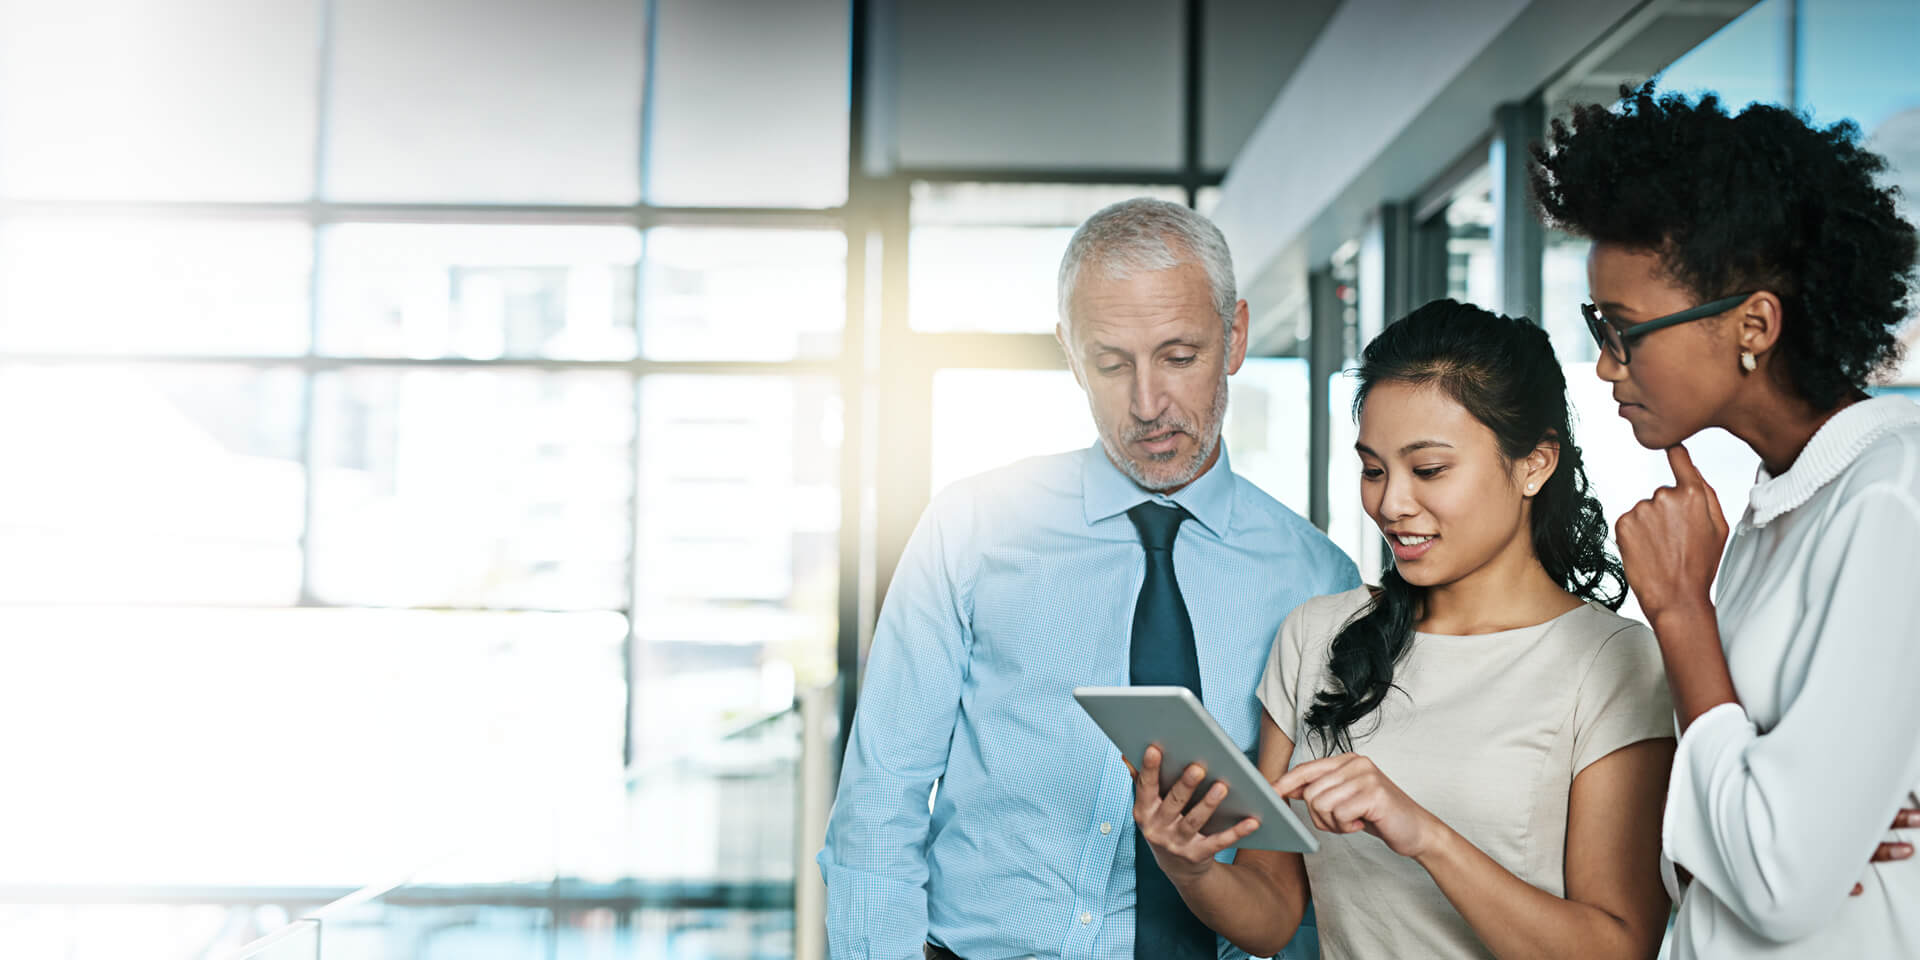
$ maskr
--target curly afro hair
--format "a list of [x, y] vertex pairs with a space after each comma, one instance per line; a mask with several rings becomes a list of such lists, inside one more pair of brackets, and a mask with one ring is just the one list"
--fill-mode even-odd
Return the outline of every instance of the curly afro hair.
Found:
[[1774, 292], [1783, 304], [1782, 356], [1790, 386], [1817, 409], [1830, 409], [1900, 359], [1896, 329], [1908, 315], [1916, 257], [1916, 230], [1895, 213], [1895, 190], [1874, 185], [1886, 161], [1861, 147], [1859, 127], [1849, 120], [1819, 129], [1794, 111], [1759, 103], [1730, 116], [1712, 93], [1693, 101], [1677, 93], [1657, 94], [1651, 81], [1637, 89], [1622, 86], [1618, 107], [1576, 106], [1570, 124], [1555, 119], [1546, 143], [1535, 144], [1529, 179], [1545, 222], [1590, 240], [1656, 252], [1669, 275], [1703, 301], [1760, 289]]

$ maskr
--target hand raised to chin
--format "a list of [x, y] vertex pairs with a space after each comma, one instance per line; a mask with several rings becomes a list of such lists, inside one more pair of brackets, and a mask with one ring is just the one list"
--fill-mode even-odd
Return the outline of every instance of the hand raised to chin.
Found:
[[1674, 485], [1660, 487], [1621, 517], [1615, 528], [1626, 576], [1649, 621], [1670, 610], [1699, 605], [1710, 605], [1709, 591], [1730, 532], [1716, 495], [1693, 463], [1685, 447], [1677, 445], [1666, 451], [1675, 477]]

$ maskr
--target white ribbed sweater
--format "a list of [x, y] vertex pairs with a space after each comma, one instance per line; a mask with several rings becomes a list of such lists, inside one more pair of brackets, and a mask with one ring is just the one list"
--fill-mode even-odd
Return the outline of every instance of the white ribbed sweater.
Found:
[[[1920, 861], [1867, 864], [1878, 842], [1909, 838], [1886, 829], [1897, 809], [1920, 795], [1920, 514], [1920, 407], [1901, 397], [1882, 397], [1848, 406], [1822, 426], [1787, 473], [1770, 478], [1763, 469], [1722, 564], [1716, 602], [1721, 638], [1741, 703], [1714, 708], [1696, 720], [1680, 741], [1663, 824], [1664, 854], [1695, 876], [1681, 898], [1672, 957], [1920, 957]], [[1856, 881], [1866, 886], [1863, 897], [1847, 896]]]

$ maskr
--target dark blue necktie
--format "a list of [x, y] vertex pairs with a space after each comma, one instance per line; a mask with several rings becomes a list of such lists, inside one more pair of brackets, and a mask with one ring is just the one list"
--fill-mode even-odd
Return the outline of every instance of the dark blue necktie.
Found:
[[[1173, 547], [1179, 525], [1188, 515], [1185, 510], [1148, 501], [1127, 511], [1145, 548], [1146, 570], [1134, 612], [1130, 652], [1130, 678], [1133, 685], [1185, 686], [1200, 698], [1202, 690], [1193, 626], [1174, 574]], [[1209, 960], [1217, 956], [1215, 934], [1193, 915], [1154, 859], [1151, 850], [1136, 825], [1134, 832], [1136, 872], [1136, 928], [1134, 954], [1135, 960]]]

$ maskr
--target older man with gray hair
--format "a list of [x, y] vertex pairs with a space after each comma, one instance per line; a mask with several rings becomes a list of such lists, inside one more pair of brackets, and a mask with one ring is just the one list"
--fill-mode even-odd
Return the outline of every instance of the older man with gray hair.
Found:
[[820, 864], [827, 884], [829, 951], [836, 960], [1045, 957], [1075, 960], [1197, 960], [1246, 956], [1192, 918], [1133, 826], [1133, 782], [1121, 757], [1070, 696], [1081, 685], [1176, 684], [1190, 687], [1243, 750], [1254, 748], [1261, 710], [1253, 694], [1280, 623], [1301, 600], [1357, 586], [1355, 565], [1316, 529], [1231, 470], [1221, 437], [1229, 376], [1241, 367], [1247, 343], [1248, 306], [1237, 298], [1228, 249], [1217, 227], [1182, 205], [1136, 198], [1107, 207], [1078, 228], [1060, 265], [1058, 338], [1089, 404], [1100, 439], [1088, 449], [1030, 459], [954, 484], [931, 503], [909, 543], [884, 601]]

